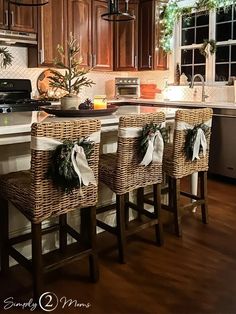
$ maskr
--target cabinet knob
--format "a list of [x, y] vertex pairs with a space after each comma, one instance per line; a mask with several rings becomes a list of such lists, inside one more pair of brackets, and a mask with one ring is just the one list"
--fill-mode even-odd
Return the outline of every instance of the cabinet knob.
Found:
[[151, 68], [152, 66], [152, 57], [150, 54], [148, 57], [148, 67]]
[[39, 51], [39, 60], [40, 64], [43, 64], [44, 62], [44, 52], [41, 48]]
[[96, 54], [93, 54], [93, 67], [95, 67], [97, 65]]
[[135, 54], [134, 61], [134, 66], [136, 70], [138, 67], [137, 60], [137, 56]]
[[11, 26], [15, 26], [15, 22], [14, 13], [15, 12], [11, 11]]

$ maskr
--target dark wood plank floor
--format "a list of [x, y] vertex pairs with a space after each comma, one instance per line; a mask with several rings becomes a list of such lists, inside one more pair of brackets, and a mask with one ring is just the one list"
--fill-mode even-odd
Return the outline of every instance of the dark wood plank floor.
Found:
[[[61, 302], [53, 313], [120, 313], [135, 314], [156, 313], [197, 314], [201, 313], [230, 314], [236, 314], [236, 182], [224, 182], [214, 179], [209, 179], [209, 205], [210, 221], [209, 225], [203, 225], [200, 220], [199, 212], [187, 214], [183, 219], [183, 238], [179, 239], [167, 228], [165, 232], [165, 243], [163, 247], [156, 247], [151, 240], [154, 239], [154, 229], [146, 230], [139, 235], [131, 238], [128, 243], [128, 264], [121, 265], [116, 262], [116, 251], [112, 250], [115, 244], [113, 237], [109, 235], [100, 235], [98, 240], [100, 249], [100, 282], [94, 285], [88, 281], [86, 260], [71, 264], [66, 267], [47, 276], [45, 291], [55, 292], [59, 299], [64, 296], [68, 299], [76, 300], [80, 303], [90, 304], [90, 308], [67, 306], [63, 309]], [[5, 298], [13, 296], [15, 302], [27, 302], [30, 297], [30, 277], [20, 266], [12, 268], [10, 278], [0, 277], [1, 308], [3, 308]], [[22, 312], [18, 306], [7, 311], [0, 310], [1, 313], [17, 313]]]

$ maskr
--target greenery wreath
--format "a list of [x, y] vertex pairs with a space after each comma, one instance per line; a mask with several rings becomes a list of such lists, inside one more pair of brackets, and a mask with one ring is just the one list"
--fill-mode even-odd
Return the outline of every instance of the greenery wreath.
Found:
[[210, 45], [210, 46], [209, 50], [210, 54], [214, 54], [216, 51], [216, 41], [212, 39], [210, 40], [205, 39], [200, 49], [199, 50], [201, 54], [207, 58], [208, 57], [207, 46]]
[[83, 138], [76, 141], [66, 140], [54, 150], [52, 154], [50, 166], [47, 173], [47, 178], [51, 178], [55, 186], [65, 192], [72, 192], [73, 189], [80, 187], [80, 181], [78, 176], [75, 171], [72, 163], [71, 156], [72, 150], [75, 144], [83, 147], [87, 160], [93, 151], [94, 146], [94, 142], [89, 140], [85, 138]]
[[10, 53], [6, 47], [0, 47], [0, 68], [5, 68], [10, 65], [12, 64], [13, 58], [12, 54]]
[[145, 155], [148, 148], [148, 143], [149, 137], [153, 134], [155, 134], [157, 130], [159, 130], [162, 136], [164, 143], [166, 143], [168, 139], [168, 132], [166, 128], [159, 125], [155, 124], [152, 122], [149, 124], [147, 124], [143, 127], [142, 132], [140, 139], [140, 149], [141, 157], [143, 158]]

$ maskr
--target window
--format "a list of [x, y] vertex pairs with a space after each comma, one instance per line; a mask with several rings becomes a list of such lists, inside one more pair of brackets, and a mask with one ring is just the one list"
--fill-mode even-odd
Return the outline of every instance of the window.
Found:
[[[181, 74], [184, 73], [188, 77], [188, 81], [190, 81], [193, 75], [197, 73], [202, 74], [205, 80], [205, 81], [212, 82], [228, 81], [230, 77], [235, 76], [236, 78], [236, 4], [220, 9], [214, 12], [204, 11], [185, 16], [182, 16], [180, 27], [180, 34], [179, 47], [180, 49], [179, 60], [181, 67]], [[199, 49], [202, 45], [204, 40], [215, 39], [217, 47], [216, 53], [214, 55], [210, 55], [206, 58], [200, 54]]]

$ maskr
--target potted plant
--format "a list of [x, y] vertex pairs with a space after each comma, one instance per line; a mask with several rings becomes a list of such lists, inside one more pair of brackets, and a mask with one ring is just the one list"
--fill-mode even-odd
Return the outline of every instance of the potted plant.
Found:
[[[82, 58], [80, 55], [80, 48], [75, 38], [70, 33], [70, 37], [67, 43], [67, 51], [60, 45], [58, 45], [57, 49], [59, 56], [55, 59], [54, 63], [57, 68], [65, 69], [65, 73], [63, 74], [55, 70], [51, 70], [52, 74], [49, 78], [51, 87], [58, 88], [65, 91], [65, 95], [61, 99], [61, 105], [62, 109], [77, 109], [79, 100], [78, 95], [80, 91], [83, 86], [87, 87], [91, 87], [94, 82], [86, 77], [86, 74], [90, 71], [81, 67]], [[63, 62], [67, 59], [67, 63]]]
[[8, 50], [6, 47], [0, 47], [0, 68], [6, 68], [6, 67], [11, 65], [13, 60], [13, 56], [12, 55]]

